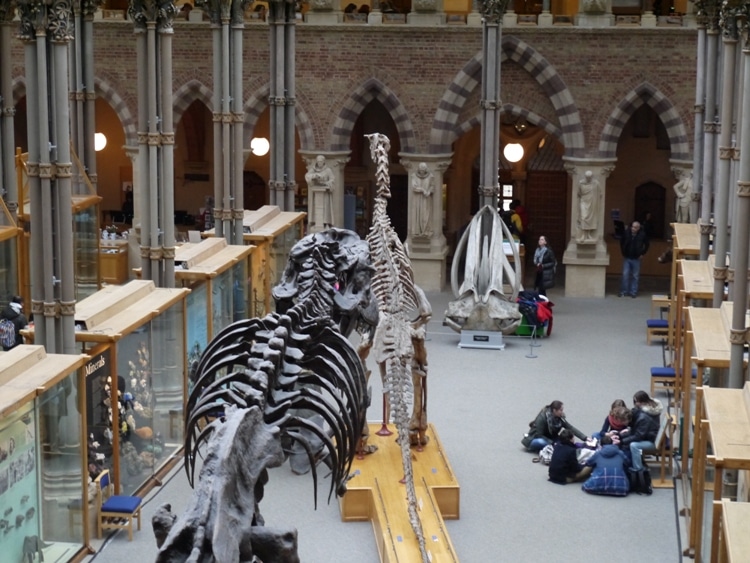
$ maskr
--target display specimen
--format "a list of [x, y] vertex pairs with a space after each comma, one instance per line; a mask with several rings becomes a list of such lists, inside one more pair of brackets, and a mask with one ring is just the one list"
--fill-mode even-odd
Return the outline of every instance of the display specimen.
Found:
[[[270, 468], [282, 465], [288, 444], [299, 443], [308, 454], [317, 499], [317, 462], [324, 461], [331, 469], [331, 485], [328, 498], [345, 492], [349, 471], [365, 421], [368, 401], [363, 363], [339, 326], [347, 333], [353, 325], [352, 318], [369, 306], [371, 269], [367, 244], [351, 231], [331, 229], [304, 237], [292, 249], [281, 283], [274, 290], [280, 312], [240, 321], [226, 327], [210, 343], [200, 359], [186, 411], [185, 465], [190, 483], [194, 483], [197, 456], [205, 457], [187, 510], [173, 521], [166, 504], [155, 517], [159, 537], [165, 537], [156, 561], [162, 562], [197, 561], [228, 563], [254, 560], [283, 563], [298, 561], [295, 530], [266, 528], [259, 507]], [[310, 435], [323, 444], [322, 452], [315, 451]], [[326, 425], [318, 424], [310, 414], [322, 417]]]

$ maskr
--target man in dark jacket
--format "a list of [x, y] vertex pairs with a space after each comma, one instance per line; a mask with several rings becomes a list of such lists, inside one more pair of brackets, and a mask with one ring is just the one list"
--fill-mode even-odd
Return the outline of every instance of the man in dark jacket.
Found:
[[14, 296], [9, 303], [0, 313], [0, 318], [9, 320], [13, 323], [15, 331], [15, 345], [8, 347], [3, 347], [5, 351], [9, 350], [23, 342], [23, 339], [19, 332], [28, 325], [28, 321], [26, 317], [23, 313], [23, 298], [20, 296]]
[[641, 261], [642, 256], [648, 251], [649, 245], [648, 239], [639, 222], [635, 221], [631, 225], [630, 229], [625, 232], [620, 240], [621, 250], [623, 257], [623, 268], [620, 293], [619, 297], [631, 295], [634, 299], [637, 296]]

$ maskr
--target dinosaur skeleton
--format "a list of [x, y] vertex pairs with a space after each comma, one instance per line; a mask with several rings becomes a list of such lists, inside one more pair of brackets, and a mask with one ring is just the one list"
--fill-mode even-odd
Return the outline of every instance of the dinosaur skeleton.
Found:
[[[316, 461], [325, 460], [331, 470], [330, 500], [334, 492], [343, 495], [356, 448], [366, 420], [367, 396], [363, 364], [344, 333], [351, 330], [357, 311], [366, 311], [371, 298], [369, 253], [365, 242], [352, 232], [336, 228], [304, 237], [293, 247], [280, 285], [273, 290], [284, 312], [236, 322], [222, 330], [207, 347], [200, 360], [186, 410], [185, 466], [189, 481], [193, 486], [198, 455], [205, 455], [197, 484], [187, 510], [175, 520], [164, 505], [155, 517], [163, 541], [156, 562], [235, 563], [240, 562], [297, 563], [296, 531], [265, 528], [259, 508], [269, 469], [283, 464], [287, 443], [300, 443], [309, 455], [317, 504]], [[326, 455], [319, 458], [306, 437], [311, 433], [323, 444]], [[307, 416], [310, 411], [324, 419], [326, 429]]]
[[[380, 365], [384, 389], [388, 394], [391, 409], [398, 432], [406, 487], [409, 518], [417, 539], [423, 563], [429, 561], [420, 519], [417, 513], [417, 502], [410, 452], [408, 403], [413, 394], [412, 377], [415, 359], [422, 373], [426, 373], [426, 355], [424, 351], [424, 326], [432, 313], [423, 292], [414, 283], [410, 260], [387, 215], [387, 202], [390, 197], [390, 180], [388, 166], [389, 139], [383, 134], [369, 134], [371, 156], [376, 165], [377, 194], [374, 201], [373, 222], [367, 237], [374, 268], [372, 279], [372, 291], [376, 299], [380, 317], [371, 340], [376, 362]], [[408, 316], [410, 311], [421, 311], [416, 321], [411, 321]], [[426, 427], [426, 416], [421, 408], [416, 415]], [[414, 339], [419, 340], [421, 334], [422, 345], [415, 355]], [[422, 404], [418, 396], [415, 405]]]
[[[449, 303], [443, 323], [459, 333], [463, 330], [499, 331], [505, 334], [513, 334], [523, 318], [516, 302], [521, 284], [520, 279], [521, 263], [517, 245], [511, 244], [514, 261], [511, 265], [504, 251], [504, 240], [513, 241], [512, 235], [496, 211], [490, 206], [484, 206], [474, 217], [458, 243], [451, 271], [451, 285], [455, 300]], [[506, 285], [510, 288], [510, 293], [506, 296]], [[458, 278], [463, 272], [463, 279]]]

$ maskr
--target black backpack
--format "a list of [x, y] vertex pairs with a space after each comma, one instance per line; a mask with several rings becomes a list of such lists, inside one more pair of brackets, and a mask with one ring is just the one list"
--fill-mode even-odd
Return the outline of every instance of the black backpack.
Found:
[[653, 493], [652, 482], [650, 472], [648, 468], [644, 468], [643, 470], [637, 471], [629, 471], [630, 489], [631, 493], [650, 495]]

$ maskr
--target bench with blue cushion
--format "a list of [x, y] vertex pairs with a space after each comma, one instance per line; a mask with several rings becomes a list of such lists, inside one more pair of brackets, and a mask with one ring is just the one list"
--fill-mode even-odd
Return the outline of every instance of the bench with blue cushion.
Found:
[[[657, 388], [670, 388], [674, 386], [676, 375], [676, 371], [674, 367], [651, 367], [651, 396], [653, 396]], [[692, 377], [694, 380], [697, 376], [697, 371], [694, 367], [692, 371]]]
[[647, 325], [647, 344], [651, 344], [651, 338], [659, 336], [666, 338], [669, 334], [669, 321], [665, 319], [647, 319], [646, 323]]
[[133, 519], [137, 520], [137, 529], [141, 530], [141, 506], [142, 500], [139, 496], [113, 495], [113, 488], [108, 470], [104, 470], [96, 477], [97, 486], [97, 504], [98, 508], [97, 523], [97, 537], [101, 538], [103, 529], [127, 529], [130, 542], [133, 538]]

